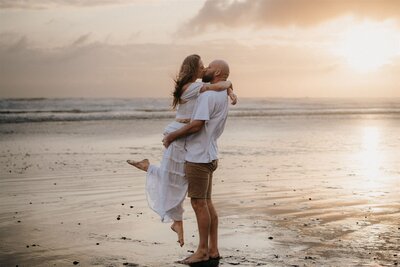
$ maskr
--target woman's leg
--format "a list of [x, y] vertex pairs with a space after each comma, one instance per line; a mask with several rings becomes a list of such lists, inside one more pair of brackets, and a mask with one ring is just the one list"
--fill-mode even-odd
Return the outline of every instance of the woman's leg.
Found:
[[174, 221], [172, 225], [171, 226], [171, 230], [177, 233], [178, 237], [178, 241], [176, 241], [180, 244], [181, 248], [184, 244], [184, 237], [183, 226], [183, 222], [182, 220], [180, 221]]
[[178, 241], [176, 241], [180, 244], [181, 248], [184, 244], [184, 238], [183, 219], [183, 211], [184, 213], [183, 204], [183, 200], [179, 205], [172, 209], [167, 212], [168, 217], [172, 218], [174, 221], [172, 225], [171, 226], [171, 230], [177, 233], [178, 239]]

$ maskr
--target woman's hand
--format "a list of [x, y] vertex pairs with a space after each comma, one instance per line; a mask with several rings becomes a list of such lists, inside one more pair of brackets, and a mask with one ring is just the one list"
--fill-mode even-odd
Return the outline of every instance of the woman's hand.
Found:
[[232, 85], [229, 89], [228, 87], [227, 93], [231, 100], [231, 104], [234, 105], [236, 105], [237, 101], [238, 100], [236, 95], [233, 92], [233, 88]]
[[231, 98], [231, 103], [232, 105], [236, 105], [236, 104], [238, 100], [237, 96], [233, 93], [233, 92], [229, 94], [230, 100]]

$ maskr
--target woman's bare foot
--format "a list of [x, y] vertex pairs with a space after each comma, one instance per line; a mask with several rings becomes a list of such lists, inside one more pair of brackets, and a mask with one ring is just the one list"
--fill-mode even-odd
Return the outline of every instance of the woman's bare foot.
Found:
[[171, 230], [177, 233], [178, 237], [178, 241], [176, 241], [180, 244], [181, 248], [184, 244], [184, 240], [183, 225], [183, 221], [174, 221], [174, 222], [171, 226]]
[[150, 164], [148, 159], [144, 159], [140, 161], [127, 160], [127, 163], [134, 166], [135, 167], [139, 169], [147, 172], [149, 165]]

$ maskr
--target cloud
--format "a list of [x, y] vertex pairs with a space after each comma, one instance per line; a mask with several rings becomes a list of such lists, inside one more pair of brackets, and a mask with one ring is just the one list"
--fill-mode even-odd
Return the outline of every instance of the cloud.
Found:
[[398, 89], [398, 70], [400, 59], [391, 66], [387, 66], [384, 74], [355, 75], [344, 68], [344, 62], [320, 49], [312, 47], [296, 46], [290, 44], [282, 45], [265, 44], [250, 48], [228, 40], [218, 43], [200, 43], [193, 45], [165, 44], [135, 44], [117, 45], [93, 41], [88, 34], [75, 36], [74, 40], [78, 45], [72, 43], [58, 48], [38, 48], [28, 37], [7, 32], [0, 33], [0, 37], [8, 37], [8, 42], [0, 42], [0, 97], [169, 97], [173, 87], [173, 78], [185, 56], [194, 53], [201, 55], [205, 64], [216, 58], [222, 58], [229, 62], [231, 69], [230, 79], [234, 82], [235, 89], [240, 97], [258, 97], [262, 96], [283, 97], [324, 97], [329, 96], [344, 97], [350, 94], [363, 97], [366, 93], [378, 96], [400, 96]]
[[107, 5], [124, 4], [130, 4], [136, 1], [124, 0], [17, 0], [19, 1], [13, 0], [0, 0], [0, 9], [47, 9], [62, 6], [88, 7], [95, 6]]
[[83, 44], [87, 42], [88, 41], [91, 34], [92, 33], [88, 33], [83, 35], [82, 35], [75, 40], [72, 45], [74, 46], [78, 46]]
[[[55, 48], [40, 48], [29, 44], [33, 43], [25, 36], [11, 36], [7, 42], [0, 42], [0, 61], [3, 65], [0, 69], [0, 97], [38, 97], [42, 96], [49, 97], [88, 97], [117, 96], [121, 97], [150, 96], [169, 96], [173, 86], [173, 77], [183, 57], [196, 49], [188, 47], [184, 48], [171, 45], [148, 44], [116, 45], [91, 41], [89, 33], [76, 37], [74, 42], [66, 46]], [[0, 34], [0, 36], [13, 35], [8, 33]]]
[[291, 25], [304, 26], [313, 26], [321, 23], [341, 16], [348, 15], [378, 19], [400, 18], [400, 0], [293, 0], [246, 0], [242, 1], [234, 0], [207, 0], [197, 15], [185, 24], [178, 32], [182, 35], [187, 35], [195, 33], [200, 33], [212, 26], [234, 27], [247, 26], [251, 25], [256, 27], [273, 26], [287, 26]]

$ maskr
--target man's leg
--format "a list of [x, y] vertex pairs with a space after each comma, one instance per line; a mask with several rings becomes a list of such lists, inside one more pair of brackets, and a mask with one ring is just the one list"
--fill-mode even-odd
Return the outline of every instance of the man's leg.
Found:
[[185, 167], [185, 174], [188, 181], [188, 195], [191, 199], [192, 207], [195, 213], [198, 226], [199, 238], [199, 244], [196, 252], [182, 262], [183, 263], [191, 263], [208, 260], [209, 258], [208, 245], [210, 226], [210, 215], [207, 204], [207, 191], [211, 172], [208, 164], [198, 163], [194, 163], [186, 162]]
[[218, 216], [211, 199], [207, 199], [207, 204], [210, 215], [210, 222], [209, 247], [208, 245], [209, 253], [209, 257], [212, 258], [216, 258], [220, 256], [218, 248]]
[[193, 262], [196, 261], [208, 260], [209, 256], [208, 249], [208, 242], [210, 227], [210, 215], [206, 199], [191, 198], [191, 203], [196, 216], [198, 226], [199, 236], [199, 244], [196, 252], [191, 256], [189, 261]]
[[210, 215], [210, 223], [209, 244], [209, 254], [210, 258], [219, 258], [218, 241], [218, 216], [214, 206], [211, 199], [213, 185], [212, 187], [213, 179], [213, 172], [217, 169], [218, 165], [218, 160], [215, 160], [210, 163], [211, 172], [207, 191], [207, 204]]

